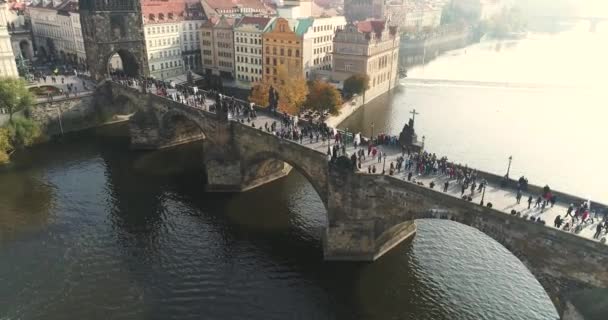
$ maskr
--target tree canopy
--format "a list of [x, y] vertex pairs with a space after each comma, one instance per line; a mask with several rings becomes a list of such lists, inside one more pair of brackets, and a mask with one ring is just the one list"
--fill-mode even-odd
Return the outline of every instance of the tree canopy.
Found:
[[306, 103], [306, 106], [312, 109], [321, 111], [328, 110], [333, 114], [337, 114], [342, 103], [341, 95], [337, 89], [329, 83], [316, 80], [309, 83], [309, 92]]
[[289, 75], [286, 68], [283, 66], [279, 66], [278, 71], [278, 76], [279, 84], [278, 88], [279, 94], [279, 108], [284, 111], [291, 114], [295, 114], [300, 111], [306, 100], [308, 93], [308, 87], [305, 79], [301, 74], [295, 75]]
[[270, 85], [264, 82], [258, 82], [254, 84], [251, 90], [248, 100], [256, 104], [256, 105], [265, 107], [269, 105], [269, 93]]
[[9, 153], [12, 149], [12, 146], [10, 142], [9, 131], [5, 128], [0, 128], [0, 164], [4, 164], [9, 162]]
[[369, 82], [370, 80], [368, 75], [364, 74], [356, 74], [351, 76], [344, 81], [343, 88], [344, 91], [347, 96], [351, 96], [355, 94], [361, 94], [365, 92], [365, 91], [369, 89]]
[[34, 103], [34, 99], [32, 95], [28, 90], [28, 89], [24, 80], [13, 78], [0, 78], [0, 108], [4, 108], [8, 110], [9, 114], [9, 121], [13, 122], [13, 114], [30, 106]]

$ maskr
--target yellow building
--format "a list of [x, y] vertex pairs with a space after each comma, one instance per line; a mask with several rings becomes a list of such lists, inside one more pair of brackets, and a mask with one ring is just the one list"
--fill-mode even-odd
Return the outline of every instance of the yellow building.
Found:
[[298, 35], [296, 28], [297, 20], [288, 20], [284, 18], [276, 18], [267, 32], [263, 34], [263, 77], [265, 81], [275, 84], [279, 84], [278, 74], [280, 65], [284, 67], [289, 76], [296, 75], [303, 76], [302, 59], [302, 35]]

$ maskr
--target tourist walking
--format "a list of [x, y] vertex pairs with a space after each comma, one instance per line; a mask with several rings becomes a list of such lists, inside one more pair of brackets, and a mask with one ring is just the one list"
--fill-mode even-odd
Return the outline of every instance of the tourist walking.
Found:
[[516, 203], [519, 204], [520, 204], [521, 199], [522, 197], [522, 193], [520, 189], [518, 189], [517, 192], [516, 199]]
[[533, 197], [531, 196], [529, 196], [528, 201], [528, 209], [532, 208], [531, 207], [531, 205], [533, 201]]
[[599, 239], [600, 236], [603, 229], [603, 223], [601, 222], [597, 225], [596, 230], [596, 232], [593, 237], [595, 239]]

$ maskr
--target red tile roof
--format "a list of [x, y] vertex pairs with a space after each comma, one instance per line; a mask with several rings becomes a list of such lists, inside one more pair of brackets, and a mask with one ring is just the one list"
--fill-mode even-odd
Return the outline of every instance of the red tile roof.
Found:
[[360, 32], [361, 32], [370, 33], [368, 32], [381, 33], [385, 28], [385, 21], [381, 20], [368, 20], [364, 21], [361, 21], [357, 23], [357, 27]]
[[262, 29], [270, 22], [271, 18], [263, 17], [255, 17], [247, 16], [242, 18], [235, 24], [239, 26], [247, 24], [253, 24], [258, 26], [258, 28]]

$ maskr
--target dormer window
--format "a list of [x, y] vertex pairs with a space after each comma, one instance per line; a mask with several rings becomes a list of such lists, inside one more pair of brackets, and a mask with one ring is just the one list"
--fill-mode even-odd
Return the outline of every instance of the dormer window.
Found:
[[173, 20], [174, 18], [174, 17], [173, 13], [168, 13], [168, 19]]
[[155, 15], [154, 14], [150, 14], [149, 16], [149, 20], [151, 21], [155, 21]]
[[159, 20], [164, 20], [164, 15], [165, 14], [161, 13], [159, 15]]

